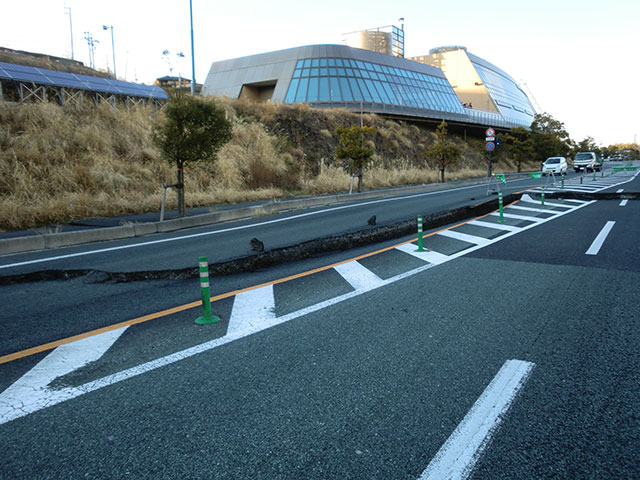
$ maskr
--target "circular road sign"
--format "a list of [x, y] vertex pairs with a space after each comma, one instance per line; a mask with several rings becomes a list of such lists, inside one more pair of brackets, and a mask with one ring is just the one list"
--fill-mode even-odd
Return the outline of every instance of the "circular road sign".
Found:
[[489, 151], [493, 151], [495, 148], [495, 143], [493, 142], [488, 142], [486, 145], [486, 150]]
[[495, 136], [495, 131], [494, 129], [490, 127], [489, 129], [488, 127], [485, 133], [486, 133], [486, 137], [491, 137]]

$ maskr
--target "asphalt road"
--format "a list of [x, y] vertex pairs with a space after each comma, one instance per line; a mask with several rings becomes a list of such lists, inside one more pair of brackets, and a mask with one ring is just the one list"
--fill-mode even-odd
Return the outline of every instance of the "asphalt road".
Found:
[[[249, 248], [249, 240], [255, 236], [264, 242], [266, 250], [293, 245], [312, 239], [372, 228], [366, 224], [371, 215], [376, 215], [378, 225], [385, 225], [464, 205], [471, 205], [496, 196], [487, 193], [487, 184], [447, 187], [418, 194], [347, 203], [327, 208], [315, 208], [176, 232], [132, 239], [106, 242], [5, 256], [0, 258], [0, 277], [42, 271], [53, 271], [52, 279], [60, 277], [60, 272], [87, 270], [96, 272], [69, 280], [23, 283], [2, 286], [0, 298], [5, 306], [1, 316], [6, 337], [0, 344], [0, 356], [127, 320], [196, 300], [199, 296], [197, 279], [183, 280], [165, 278], [150, 282], [137, 282], [116, 283], [108, 281], [101, 272], [169, 271], [195, 267], [198, 257], [206, 255], [211, 263], [253, 254]], [[249, 274], [217, 278], [212, 282], [211, 293], [215, 295], [251, 286], [360, 254], [370, 249], [358, 249], [299, 262], [282, 270], [259, 271]], [[547, 179], [522, 178], [509, 181], [504, 194], [546, 184]], [[46, 328], [41, 327], [44, 318]]]
[[[0, 423], [0, 478], [429, 478], [445, 445], [473, 444], [461, 427], [472, 413], [511, 359], [528, 366], [515, 391], [495, 390], [492, 400], [509, 399], [467, 472], [469, 478], [639, 478], [640, 472], [639, 341], [637, 287], [640, 283], [638, 204], [634, 201], [585, 203], [553, 201], [543, 209], [525, 200], [517, 205], [529, 210], [506, 209], [504, 224], [494, 215], [425, 239], [426, 252], [422, 258], [411, 244], [286, 282], [245, 292], [213, 304], [223, 321], [203, 328], [192, 324], [198, 310], [188, 309], [128, 328], [101, 357], [60, 377], [43, 390], [52, 397], [35, 411]], [[64, 329], [65, 323], [92, 325], [92, 317], [132, 318], [142, 304], [176, 306], [195, 282], [142, 282], [106, 285], [78, 279], [49, 288], [52, 281], [1, 290], [8, 310], [31, 332]], [[0, 412], [6, 413], [7, 392], [52, 358], [45, 352], [0, 365]], [[335, 254], [232, 280], [225, 286], [253, 284], [347, 258], [346, 254]], [[596, 254], [586, 254], [608, 222], [615, 222]], [[56, 304], [59, 291], [65, 288], [76, 301]], [[20, 332], [18, 321], [2, 323]], [[68, 401], [54, 399], [71, 392]], [[96, 287], [92, 298], [83, 298]]]

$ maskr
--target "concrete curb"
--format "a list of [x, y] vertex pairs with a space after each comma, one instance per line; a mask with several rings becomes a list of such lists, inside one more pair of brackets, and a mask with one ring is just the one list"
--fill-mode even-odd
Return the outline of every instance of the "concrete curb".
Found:
[[[123, 226], [102, 228], [0, 239], [0, 255], [12, 254], [45, 249], [142, 236], [157, 233], [171, 232], [182, 229], [197, 227], [228, 221], [267, 215], [284, 211], [336, 204], [342, 202], [386, 197], [434, 190], [443, 184], [429, 184], [385, 190], [374, 190], [350, 194], [339, 194], [288, 200], [278, 200], [255, 206], [232, 209], [168, 220], [161, 222], [148, 222]], [[477, 179], [451, 182], [451, 186], [478, 183]]]

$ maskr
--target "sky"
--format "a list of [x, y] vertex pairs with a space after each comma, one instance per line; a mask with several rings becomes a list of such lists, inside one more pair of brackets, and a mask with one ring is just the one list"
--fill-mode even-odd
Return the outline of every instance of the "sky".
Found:
[[[640, 135], [640, 62], [637, 57], [640, 46], [640, 0], [556, 0], [426, 1], [328, 0], [309, 2], [298, 0], [245, 0], [241, 2], [192, 0], [196, 82], [203, 83], [214, 61], [312, 44], [342, 44], [343, 33], [400, 23], [399, 18], [405, 18], [405, 57], [426, 55], [431, 48], [448, 45], [460, 45], [505, 71], [521, 84], [538, 112], [545, 112], [562, 122], [573, 140], [579, 141], [590, 135], [600, 145], [637, 142]], [[95, 68], [113, 71], [113, 56], [110, 26], [113, 32], [117, 77], [129, 81], [150, 84], [158, 77], [175, 74], [191, 79], [190, 0], [4, 0], [0, 22], [0, 47], [71, 58], [73, 37], [73, 57], [89, 66], [89, 49], [86, 31], [95, 39]]]

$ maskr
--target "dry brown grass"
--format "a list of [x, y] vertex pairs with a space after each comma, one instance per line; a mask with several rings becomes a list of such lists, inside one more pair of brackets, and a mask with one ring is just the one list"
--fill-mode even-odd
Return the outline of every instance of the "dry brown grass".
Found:
[[[24, 229], [65, 222], [75, 219], [155, 211], [159, 210], [163, 183], [175, 184], [175, 168], [161, 158], [152, 141], [152, 128], [159, 113], [147, 108], [115, 109], [108, 105], [88, 106], [81, 110], [66, 109], [54, 104], [11, 104], [0, 102], [0, 229]], [[359, 122], [359, 116], [342, 110], [314, 110], [302, 105], [259, 104], [226, 99], [211, 100], [223, 106], [234, 125], [234, 138], [220, 150], [217, 163], [187, 165], [185, 175], [187, 207], [281, 198], [294, 195], [333, 193], [348, 191], [351, 178], [344, 165], [334, 159], [333, 153], [337, 140], [333, 132], [341, 125]], [[376, 152], [373, 163], [364, 171], [364, 188], [375, 188], [435, 182], [436, 169], [425, 162], [423, 151], [433, 138], [433, 133], [425, 128], [366, 115], [363, 120], [378, 130], [375, 140]], [[448, 179], [482, 176], [486, 170], [485, 156], [477, 145], [461, 142], [464, 153], [459, 163], [445, 173]], [[168, 191], [167, 208], [176, 209], [175, 191]], [[510, 168], [508, 161], [498, 168]]]

